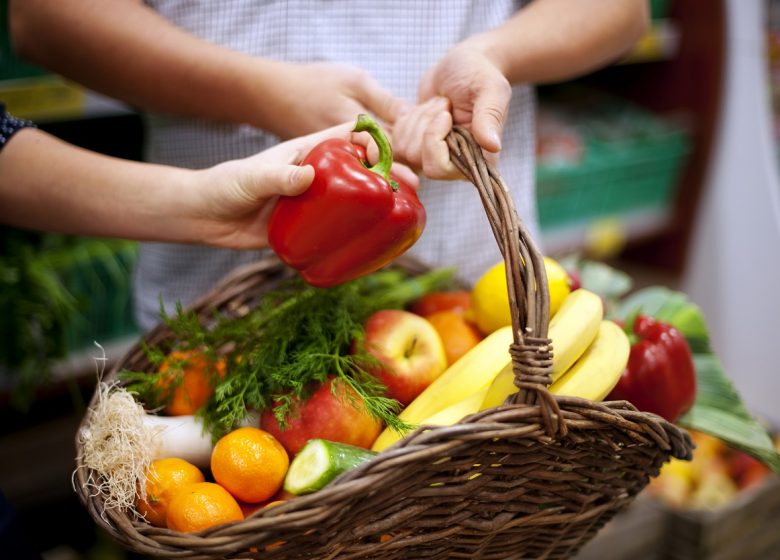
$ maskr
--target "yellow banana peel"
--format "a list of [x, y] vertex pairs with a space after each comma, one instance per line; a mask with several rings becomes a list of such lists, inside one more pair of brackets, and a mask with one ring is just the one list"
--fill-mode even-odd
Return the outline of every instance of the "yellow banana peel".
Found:
[[595, 401], [602, 401], [617, 384], [628, 362], [630, 351], [630, 343], [628, 337], [620, 326], [609, 320], [604, 320], [600, 324], [596, 338], [586, 351], [566, 373], [550, 386], [550, 392], [557, 395], [579, 397]]

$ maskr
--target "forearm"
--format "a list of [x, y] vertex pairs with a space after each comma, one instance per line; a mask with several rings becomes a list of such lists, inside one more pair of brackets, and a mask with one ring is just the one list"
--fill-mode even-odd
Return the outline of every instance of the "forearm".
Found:
[[471, 39], [493, 59], [511, 83], [548, 83], [570, 79], [589, 72], [612, 62], [628, 51], [648, 27], [648, 10], [646, 0], [535, 0], [500, 27]]
[[98, 91], [138, 107], [167, 113], [263, 126], [274, 105], [269, 86], [260, 88], [258, 84], [272, 84], [279, 63], [242, 54], [202, 40], [173, 25], [137, 0], [11, 0], [9, 10], [12, 40], [21, 57]]
[[13, 226], [71, 234], [112, 237], [141, 240], [157, 240], [194, 242], [196, 236], [186, 219], [180, 218], [188, 212], [183, 206], [187, 198], [181, 194], [200, 172], [122, 160], [87, 151], [65, 143], [37, 129], [28, 128], [17, 132], [0, 152], [0, 222]]

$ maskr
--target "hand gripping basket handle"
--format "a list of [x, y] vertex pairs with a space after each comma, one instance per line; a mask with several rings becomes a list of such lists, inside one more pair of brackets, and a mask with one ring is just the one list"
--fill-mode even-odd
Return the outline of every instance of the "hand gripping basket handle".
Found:
[[548, 336], [549, 310], [549, 293], [543, 256], [519, 218], [506, 185], [494, 166], [487, 162], [480, 147], [469, 131], [456, 125], [447, 138], [451, 161], [477, 188], [494, 235], [505, 262], [514, 340], [509, 349], [518, 392], [508, 397], [507, 403], [533, 405], [540, 407], [546, 434], [551, 437], [566, 435], [567, 430], [556, 399], [548, 390], [551, 380], [552, 344]]

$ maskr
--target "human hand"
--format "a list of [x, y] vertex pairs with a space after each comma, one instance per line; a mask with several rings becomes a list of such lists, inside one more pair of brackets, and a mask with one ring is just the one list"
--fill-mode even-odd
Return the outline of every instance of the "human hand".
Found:
[[[279, 195], [294, 196], [305, 191], [314, 179], [313, 167], [298, 165], [314, 146], [329, 138], [343, 138], [364, 146], [368, 144], [370, 138], [367, 133], [353, 133], [354, 122], [349, 122], [312, 134], [288, 141], [245, 159], [229, 161], [195, 173], [193, 189], [185, 189], [182, 202], [183, 213], [187, 216], [187, 227], [192, 230], [195, 238], [208, 245], [238, 249], [264, 248], [268, 246], [267, 228], [269, 216]], [[416, 188], [420, 180], [412, 170], [402, 164], [394, 164], [391, 172], [401, 180]]]
[[385, 89], [368, 73], [358, 68], [343, 64], [328, 63], [290, 64], [279, 63], [274, 84], [263, 84], [267, 88], [271, 88], [272, 107], [266, 111], [266, 129], [284, 139], [293, 138], [318, 131], [356, 118], [359, 113], [370, 113], [386, 123], [392, 123], [412, 104], [395, 96]]
[[502, 134], [511, 95], [511, 85], [501, 70], [499, 64], [480, 36], [475, 36], [452, 47], [444, 57], [428, 70], [421, 82], [419, 90], [419, 99], [424, 102], [436, 96], [448, 97], [452, 105], [452, 119], [454, 124], [464, 126], [470, 130], [478, 144], [488, 152], [495, 153], [500, 151]]
[[453, 126], [453, 120], [450, 111], [450, 101], [446, 98], [436, 96], [416, 106], [399, 118], [392, 128], [392, 141], [395, 158], [420, 171], [431, 179], [453, 179], [461, 175], [451, 162], [446, 138]]

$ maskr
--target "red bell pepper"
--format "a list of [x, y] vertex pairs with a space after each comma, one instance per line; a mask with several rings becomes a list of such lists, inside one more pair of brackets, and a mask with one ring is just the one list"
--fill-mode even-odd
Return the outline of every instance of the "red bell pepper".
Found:
[[632, 343], [628, 364], [617, 385], [606, 400], [627, 400], [640, 410], [655, 413], [673, 423], [692, 406], [696, 395], [696, 374], [691, 352], [685, 337], [676, 329], [670, 325], [640, 314], [626, 324], [626, 330]]
[[320, 287], [330, 287], [370, 273], [391, 262], [413, 245], [422, 233], [426, 220], [425, 210], [414, 188], [391, 179], [392, 151], [389, 141], [376, 122], [366, 115], [360, 115], [354, 130], [369, 132], [379, 148], [379, 160], [369, 168], [364, 147], [342, 139], [328, 139], [315, 146], [303, 160], [302, 165], [312, 165], [316, 174], [312, 183], [304, 193], [291, 197], [282, 196], [271, 213], [269, 223], [269, 243], [281, 260], [298, 271], [309, 284]]

